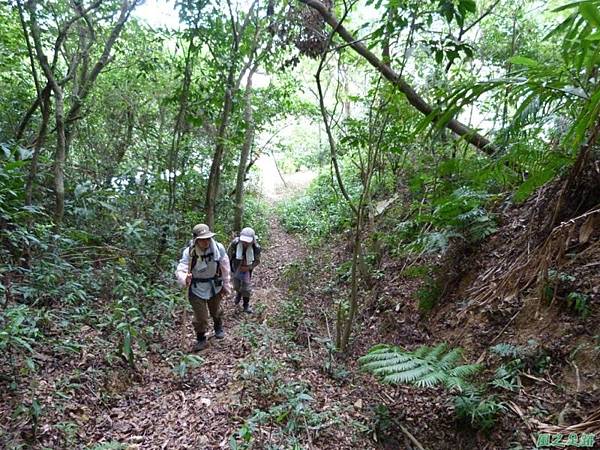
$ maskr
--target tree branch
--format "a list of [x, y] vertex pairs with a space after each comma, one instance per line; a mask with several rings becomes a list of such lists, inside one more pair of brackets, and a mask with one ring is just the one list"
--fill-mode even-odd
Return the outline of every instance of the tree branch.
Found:
[[[320, 109], [329, 143], [332, 164], [334, 168], [336, 179], [342, 195], [356, 217], [359, 217], [359, 211], [352, 201], [347, 191], [343, 182], [337, 158], [337, 148], [326, 109], [323, 90], [321, 80], [321, 73], [327, 59], [327, 52], [323, 52], [315, 77], [317, 86]], [[335, 31], [333, 29], [328, 38], [327, 46], [328, 48], [331, 44]]]
[[[76, 116], [83, 102], [89, 93], [95, 81], [99, 74], [109, 61], [112, 48], [121, 32], [132, 11], [137, 5], [140, 0], [123, 0], [119, 17], [104, 46], [102, 54], [92, 69], [87, 79], [83, 79], [78, 95], [75, 99], [67, 115], [67, 121]], [[86, 49], [89, 51], [89, 47]]]

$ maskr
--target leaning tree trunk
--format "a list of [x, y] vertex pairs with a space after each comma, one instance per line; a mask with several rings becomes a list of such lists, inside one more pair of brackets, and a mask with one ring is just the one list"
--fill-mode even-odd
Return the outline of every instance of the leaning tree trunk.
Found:
[[236, 181], [235, 196], [235, 213], [234, 217], [233, 230], [237, 232], [241, 231], [244, 209], [244, 184], [249, 155], [254, 141], [255, 128], [252, 105], [252, 78], [256, 69], [256, 65], [249, 71], [244, 96], [244, 103], [245, 107], [244, 114], [244, 119], [246, 126], [244, 141], [241, 152], [240, 157]]
[[[317, 11], [322, 17], [343, 40], [356, 52], [363, 57], [387, 79], [399, 88], [398, 89], [405, 94], [408, 102], [419, 111], [426, 115], [432, 114], [434, 111], [433, 107], [422, 98], [405, 80], [401, 75], [397, 73], [381, 60], [373, 53], [359, 40], [355, 39], [352, 35], [338, 20], [332, 12], [328, 10], [327, 6], [319, 0], [298, 0]], [[444, 125], [483, 152], [489, 155], [496, 153], [496, 148], [488, 139], [478, 133], [473, 129], [455, 119], [451, 119]]]

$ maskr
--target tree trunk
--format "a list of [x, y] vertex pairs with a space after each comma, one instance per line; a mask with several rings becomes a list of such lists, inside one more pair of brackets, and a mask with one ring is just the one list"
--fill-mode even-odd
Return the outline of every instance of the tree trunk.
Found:
[[51, 91], [48, 85], [42, 92], [42, 99], [40, 104], [40, 108], [42, 113], [41, 121], [38, 133], [36, 139], [28, 176], [25, 190], [26, 194], [26, 204], [31, 206], [33, 199], [33, 190], [37, 174], [37, 164], [39, 159], [39, 155], [46, 139], [48, 130], [48, 125], [50, 117], [50, 95]]
[[258, 28], [255, 29], [253, 44], [248, 54], [249, 58], [236, 79], [236, 70], [240, 57], [240, 43], [245, 31], [255, 16], [255, 11], [258, 1], [254, 0], [241, 26], [236, 22], [230, 0], [226, 2], [229, 10], [233, 41], [230, 56], [231, 60], [227, 76], [223, 106], [216, 138], [215, 150], [209, 176], [205, 202], [205, 211], [206, 223], [210, 228], [214, 228], [216, 212], [216, 202], [220, 186], [221, 166], [225, 149], [225, 143], [228, 125], [233, 107], [233, 97], [239, 88], [244, 72], [252, 67], [258, 44]]
[[355, 226], [354, 235], [352, 259], [351, 270], [351, 289], [349, 310], [342, 327], [343, 329], [342, 336], [338, 340], [340, 344], [338, 348], [340, 351], [345, 352], [347, 348], [349, 341], [358, 304], [358, 277], [359, 279], [358, 262], [361, 251], [361, 236], [363, 225], [363, 207], [359, 211]]
[[233, 104], [233, 92], [234, 74], [235, 68], [233, 63], [229, 70], [220, 122], [216, 139], [216, 144], [211, 167], [208, 183], [205, 204], [206, 224], [212, 229], [214, 229], [216, 209], [216, 201], [220, 183], [221, 165], [225, 148], [225, 143], [227, 128]]
[[55, 103], [55, 118], [57, 139], [54, 166], [54, 172], [55, 178], [54, 182], [55, 198], [55, 209], [54, 216], [56, 226], [60, 228], [64, 215], [65, 185], [64, 173], [66, 157], [66, 142], [64, 116], [64, 103], [62, 91], [60, 87], [54, 91]]
[[[89, 93], [98, 75], [108, 62], [112, 48], [131, 13], [137, 4], [137, 1], [123, 0], [118, 20], [105, 43], [100, 57], [89, 74], [86, 69], [81, 72], [80, 79], [74, 81], [78, 86], [71, 106], [66, 116], [64, 109], [64, 95], [62, 87], [53, 70], [55, 64], [50, 64], [44, 50], [36, 13], [37, 4], [36, 0], [31, 0], [25, 4], [30, 17], [30, 28], [38, 61], [51, 88], [54, 95], [57, 141], [55, 154], [54, 169], [55, 210], [54, 215], [57, 227], [60, 227], [64, 214], [65, 186], [65, 166], [69, 145], [73, 138], [71, 127], [73, 122], [77, 120], [80, 109], [85, 99]], [[88, 11], [98, 7], [101, 2], [97, 1], [82, 10], [81, 5], [73, 4], [76, 14], [61, 26], [57, 40], [54, 47], [54, 61], [56, 61], [69, 29], [73, 24], [82, 19]], [[72, 60], [67, 69], [67, 80], [73, 73], [82, 57], [86, 62], [92, 45], [87, 45], [84, 50], [84, 54]]]
[[[387, 65], [385, 64], [363, 44], [352, 36], [349, 31], [345, 29], [334, 15], [328, 9], [326, 5], [317, 0], [299, 0], [299, 1], [316, 10], [323, 18], [342, 38], [351, 47], [362, 56], [388, 80], [397, 86], [400, 91], [404, 93], [409, 103], [422, 113], [428, 115], [435, 111], [433, 107], [426, 102], [404, 79]], [[481, 135], [471, 128], [452, 118], [444, 125], [448, 128], [486, 154], [491, 155], [495, 153], [497, 149], [488, 139]]]
[[56, 79], [53, 73], [47, 58], [43, 51], [39, 28], [37, 23], [35, 11], [35, 2], [31, 2], [26, 5], [30, 14], [31, 26], [31, 31], [38, 60], [43, 70], [47, 80], [54, 94], [56, 130], [56, 136], [57, 134], [54, 168], [55, 209], [54, 214], [56, 227], [60, 227], [64, 214], [64, 166], [66, 155], [66, 145], [64, 115], [64, 106], [63, 91]]
[[195, 51], [193, 43], [193, 37], [191, 36], [185, 60], [184, 77], [179, 102], [179, 107], [174, 126], [174, 131], [169, 154], [168, 171], [168, 181], [169, 193], [168, 212], [169, 216], [174, 212], [176, 201], [177, 173], [179, 156], [179, 149], [182, 138], [184, 134], [184, 126], [188, 108], [189, 94], [190, 90]]
[[240, 156], [236, 181], [235, 198], [235, 213], [234, 217], [233, 230], [237, 232], [241, 231], [244, 209], [244, 183], [246, 175], [246, 169], [250, 152], [254, 141], [255, 126], [254, 122], [252, 104], [252, 78], [256, 69], [255, 65], [248, 73], [244, 97], [244, 119], [246, 126], [244, 140]]

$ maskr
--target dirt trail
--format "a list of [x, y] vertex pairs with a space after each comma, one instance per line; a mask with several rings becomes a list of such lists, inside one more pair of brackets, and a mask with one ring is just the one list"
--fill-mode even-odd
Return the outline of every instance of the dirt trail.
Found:
[[[274, 318], [281, 317], [281, 307], [288, 294], [281, 282], [282, 273], [289, 264], [302, 260], [308, 252], [302, 242], [284, 232], [272, 218], [269, 245], [264, 248], [261, 264], [255, 273], [255, 291], [252, 302], [258, 313], [247, 315], [229, 298], [223, 303], [226, 337], [222, 341], [209, 337], [210, 347], [199, 355], [204, 359], [200, 367], [192, 368], [182, 381], [174, 374], [170, 366], [160, 354], [152, 353], [149, 367], [143, 372], [141, 381], [124, 388], [116, 403], [102, 410], [88, 431], [89, 442], [119, 442], [131, 448], [174, 449], [217, 449], [230, 447], [229, 439], [259, 410], [274, 416], [262, 421], [253, 432], [244, 435], [257, 449], [266, 448], [266, 442], [273, 442], [276, 448], [292, 448], [294, 442], [306, 449], [343, 448], [372, 448], [368, 442], [357, 443], [367, 436], [354, 434], [363, 429], [360, 411], [362, 405], [352, 393], [358, 389], [350, 382], [340, 383], [332, 381], [322, 369], [324, 362], [318, 354], [316, 341], [307, 338], [304, 346], [293, 343], [274, 322]], [[166, 355], [179, 350], [187, 353], [193, 343], [190, 309], [178, 316], [167, 341], [159, 344]], [[279, 411], [279, 418], [271, 410]]]
[[[59, 355], [55, 359], [40, 353], [35, 358], [46, 362], [32, 386], [44, 409], [33, 448], [56, 448], [97, 450], [116, 449], [303, 449], [310, 450], [387, 448], [373, 441], [366, 383], [355, 367], [347, 369], [332, 359], [329, 324], [323, 313], [331, 309], [331, 296], [318, 295], [319, 288], [306, 286], [307, 258], [312, 253], [300, 238], [287, 234], [272, 216], [268, 237], [263, 243], [262, 262], [255, 272], [255, 290], [251, 302], [256, 314], [247, 315], [229, 297], [223, 301], [225, 338], [219, 341], [209, 334], [209, 347], [198, 355], [202, 362], [178, 374], [176, 368], [189, 357], [194, 340], [191, 309], [185, 301], [172, 308], [172, 318], [156, 317], [161, 332], [144, 331], [144, 349], [136, 349], [136, 370], [114, 356], [114, 346], [92, 322], [79, 326], [77, 337], [83, 351], [76, 357]], [[289, 184], [274, 183], [269, 201], [274, 202], [304, 189], [312, 177], [297, 174]], [[30, 440], [28, 421], [10, 424], [15, 439]], [[0, 411], [0, 417], [8, 418], [8, 410], [22, 400], [15, 396]], [[289, 283], [304, 284], [303, 289], [288, 290]]]

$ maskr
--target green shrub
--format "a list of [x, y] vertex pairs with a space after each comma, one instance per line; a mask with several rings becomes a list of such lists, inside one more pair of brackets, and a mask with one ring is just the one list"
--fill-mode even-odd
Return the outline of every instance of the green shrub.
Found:
[[544, 287], [543, 294], [545, 300], [549, 301], [556, 297], [560, 299], [568, 310], [574, 312], [582, 318], [587, 318], [591, 312], [589, 302], [589, 295], [576, 291], [568, 292], [576, 280], [576, 277], [567, 273], [558, 271], [550, 268], [547, 275], [547, 282]]
[[[35, 342], [41, 335], [38, 328], [36, 311], [25, 305], [7, 306], [0, 315], [0, 361], [6, 358], [15, 378], [18, 371], [22, 372], [35, 371], [35, 365], [32, 358], [27, 355], [32, 355]], [[18, 358], [22, 354], [25, 358]]]
[[[353, 222], [352, 212], [343, 198], [332, 186], [332, 181], [328, 174], [321, 174], [313, 182], [306, 193], [294, 199], [286, 201], [278, 205], [277, 212], [281, 222], [287, 231], [307, 234], [311, 243], [316, 244], [331, 234], [340, 232], [351, 227]], [[346, 187], [352, 197], [356, 197], [360, 191], [360, 183], [356, 181], [354, 177], [349, 177], [350, 181]]]
[[[241, 430], [237, 434], [242, 444], [250, 442], [248, 432], [254, 430], [260, 425], [267, 425], [273, 433], [269, 440], [274, 443], [273, 448], [280, 448], [301, 449], [300, 441], [307, 427], [318, 427], [328, 421], [337, 421], [330, 411], [318, 412], [313, 407], [314, 399], [305, 383], [278, 383], [274, 396], [280, 400], [271, 405], [267, 410], [257, 410]], [[231, 447], [235, 448], [248, 448], [246, 447]]]
[[305, 274], [302, 268], [302, 264], [298, 262], [293, 262], [287, 265], [286, 265], [282, 272], [282, 277], [287, 286], [287, 289], [291, 292], [297, 292], [301, 290], [305, 285]]
[[300, 323], [302, 322], [304, 314], [304, 301], [302, 297], [294, 296], [293, 297], [287, 298], [282, 301], [278, 310], [275, 320], [283, 329], [289, 333], [295, 333]]
[[430, 273], [431, 269], [429, 266], [416, 265], [407, 267], [404, 271], [402, 271], [401, 275], [407, 278], [422, 278], [426, 276]]

